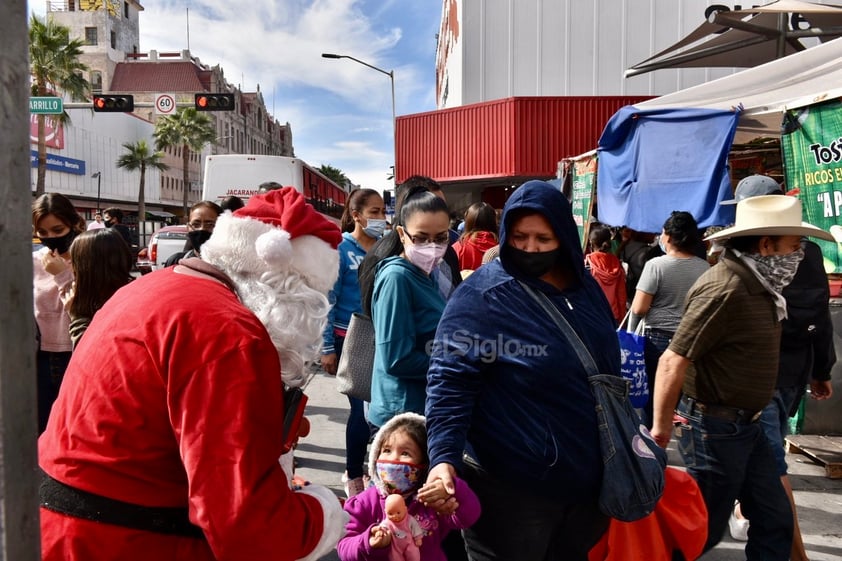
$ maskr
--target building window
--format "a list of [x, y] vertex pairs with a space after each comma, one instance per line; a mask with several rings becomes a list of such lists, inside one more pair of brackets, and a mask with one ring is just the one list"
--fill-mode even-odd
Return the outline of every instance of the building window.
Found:
[[97, 45], [97, 31], [98, 31], [97, 27], [85, 27], [85, 45]]
[[110, 33], [110, 42], [112, 50], [117, 48], [116, 43], [116, 34], [113, 30]]
[[128, 2], [124, 2], [123, 6], [124, 8], [124, 18], [128, 19], [129, 17], [129, 4]]
[[99, 71], [92, 71], [90, 76], [91, 88], [94, 93], [102, 93], [102, 73]]

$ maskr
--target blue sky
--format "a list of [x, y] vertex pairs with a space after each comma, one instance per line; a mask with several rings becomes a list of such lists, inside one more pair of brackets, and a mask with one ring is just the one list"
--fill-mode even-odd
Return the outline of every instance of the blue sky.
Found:
[[[380, 190], [392, 186], [386, 178], [393, 160], [390, 77], [348, 59], [334, 60], [321, 58], [323, 51], [349, 55], [387, 71], [394, 70], [397, 116], [435, 109], [435, 37], [440, 25], [442, 0], [253, 0], [244, 3], [227, 0], [140, 0], [145, 9], [140, 15], [140, 50], [176, 51], [188, 48], [188, 12], [189, 8], [189, 48], [204, 64], [221, 66], [228, 81], [246, 91], [255, 91], [259, 85], [268, 110], [281, 122], [290, 122], [296, 155], [312, 165], [330, 164], [342, 170], [355, 183]], [[29, 3], [36, 12], [43, 10], [40, 0]]]

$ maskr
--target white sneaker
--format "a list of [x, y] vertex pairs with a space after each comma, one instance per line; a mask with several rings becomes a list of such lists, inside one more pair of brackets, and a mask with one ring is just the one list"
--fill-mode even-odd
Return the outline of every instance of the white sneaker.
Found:
[[740, 541], [748, 541], [748, 536], [747, 534], [750, 524], [749, 520], [745, 518], [738, 518], [735, 514], [736, 504], [735, 509], [731, 511], [729, 519], [729, 529], [731, 537], [735, 540]]

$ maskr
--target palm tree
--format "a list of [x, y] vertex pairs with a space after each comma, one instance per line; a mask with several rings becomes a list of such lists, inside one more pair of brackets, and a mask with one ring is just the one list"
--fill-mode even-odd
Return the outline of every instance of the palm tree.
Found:
[[[31, 83], [31, 94], [35, 96], [48, 96], [63, 92], [69, 95], [73, 101], [87, 101], [90, 85], [82, 74], [89, 68], [79, 61], [79, 57], [82, 53], [83, 42], [78, 39], [70, 40], [70, 28], [55, 23], [50, 17], [44, 21], [32, 14], [29, 30], [29, 50]], [[37, 117], [38, 131], [38, 161], [36, 191], [36, 196], [43, 194], [45, 189], [46, 159], [45, 116], [40, 113]], [[69, 122], [69, 115], [65, 112], [56, 119], [61, 123]]]
[[336, 183], [344, 189], [348, 184], [350, 182], [346, 175], [339, 169], [333, 166], [327, 164], [323, 164], [318, 169], [318, 171]]
[[145, 139], [140, 139], [135, 142], [127, 142], [122, 145], [126, 151], [119, 157], [116, 163], [117, 167], [130, 171], [140, 170], [140, 179], [138, 195], [138, 215], [141, 226], [141, 236], [145, 241], [145, 223], [146, 219], [145, 198], [145, 175], [147, 167], [164, 171], [170, 167], [162, 161], [163, 153], [159, 151], [152, 151]]
[[191, 150], [198, 152], [207, 144], [213, 142], [216, 137], [216, 131], [209, 117], [196, 111], [195, 107], [184, 107], [177, 110], [175, 114], [162, 117], [156, 123], [153, 135], [156, 141], [156, 149], [161, 150], [168, 148], [181, 147], [183, 162], [183, 183], [184, 187], [183, 208], [184, 216], [187, 217], [189, 210], [189, 158]]

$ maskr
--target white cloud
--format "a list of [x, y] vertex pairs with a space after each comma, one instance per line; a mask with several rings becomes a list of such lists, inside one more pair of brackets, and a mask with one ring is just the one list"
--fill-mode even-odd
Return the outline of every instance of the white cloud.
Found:
[[[394, 74], [397, 115], [433, 110], [435, 106], [435, 34], [438, 30], [441, 13], [441, 0], [253, 0], [247, 3], [218, 0], [153, 0], [144, 2], [145, 10], [140, 13], [140, 51], [177, 52], [188, 48], [188, 7], [189, 11], [189, 46], [191, 54], [210, 66], [220, 65], [227, 81], [247, 91], [255, 91], [259, 85], [268, 109], [280, 122], [290, 122], [296, 155], [312, 165], [329, 164], [341, 169], [353, 182], [379, 189], [390, 186], [386, 178], [393, 161], [392, 104], [390, 77], [350, 60], [333, 60], [320, 57], [325, 52], [349, 55]], [[43, 11], [43, 2], [34, 0], [31, 9]]]

